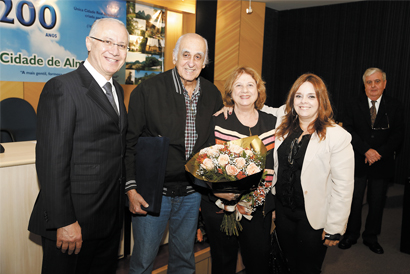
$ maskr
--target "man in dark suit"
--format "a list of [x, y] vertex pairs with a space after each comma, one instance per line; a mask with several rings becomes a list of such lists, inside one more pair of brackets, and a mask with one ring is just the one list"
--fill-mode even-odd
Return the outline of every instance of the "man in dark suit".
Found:
[[124, 97], [122, 88], [111, 76], [120, 69], [124, 63], [127, 55], [128, 33], [122, 21], [110, 18], [103, 18], [95, 21], [86, 40], [88, 58], [77, 70], [52, 79], [47, 82], [41, 94], [38, 106], [36, 165], [40, 189], [29, 223], [29, 230], [42, 236], [43, 254], [42, 273], [58, 274], [65, 273], [115, 273], [116, 269], [121, 228], [124, 197], [124, 169], [125, 139], [127, 127], [127, 114], [123, 101]]
[[343, 125], [352, 135], [352, 143], [355, 153], [355, 181], [352, 205], [346, 232], [343, 239], [339, 244], [339, 248], [347, 249], [357, 242], [360, 236], [362, 207], [365, 190], [367, 185], [367, 199], [369, 210], [364, 231], [362, 235], [363, 242], [372, 251], [378, 254], [384, 254], [383, 248], [378, 242], [377, 235], [381, 232], [382, 217], [388, 185], [394, 174], [394, 157], [402, 142], [404, 134], [404, 125], [403, 108], [399, 101], [383, 93], [387, 82], [385, 72], [377, 68], [370, 68], [365, 71], [363, 78], [365, 89], [365, 93], [354, 99], [349, 106]]

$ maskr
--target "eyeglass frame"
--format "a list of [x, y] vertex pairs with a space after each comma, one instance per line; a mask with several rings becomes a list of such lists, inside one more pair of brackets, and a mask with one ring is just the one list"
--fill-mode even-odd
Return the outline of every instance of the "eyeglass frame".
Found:
[[294, 161], [294, 157], [293, 152], [295, 144], [299, 143], [298, 142], [298, 138], [294, 138], [296, 139], [292, 140], [290, 147], [290, 152], [288, 156], [288, 163], [291, 165], [293, 165]]
[[109, 40], [105, 40], [90, 36], [89, 37], [91, 38], [101, 42], [106, 46], [112, 48], [113, 46], [117, 46], [118, 48], [118, 49], [122, 50], [127, 51], [130, 49], [128, 46], [119, 44], [117, 43], [115, 43]]
[[390, 127], [388, 115], [386, 111], [385, 114], [387, 121], [387, 128], [382, 128], [384, 127], [378, 128], [374, 128], [372, 125], [372, 130], [386, 130], [390, 129]]

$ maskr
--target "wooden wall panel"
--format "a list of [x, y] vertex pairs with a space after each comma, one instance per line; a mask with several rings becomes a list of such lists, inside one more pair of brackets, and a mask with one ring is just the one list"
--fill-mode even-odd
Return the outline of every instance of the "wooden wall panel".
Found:
[[240, 66], [244, 65], [254, 68], [261, 76], [262, 68], [263, 47], [264, 35], [265, 6], [266, 3], [252, 2], [252, 13], [247, 15], [246, 10], [249, 6], [249, 2], [245, 1], [242, 1], [241, 14], [241, 21], [240, 30], [241, 28], [240, 43], [239, 58], [238, 65]]
[[0, 81], [0, 100], [1, 100], [12, 97], [20, 98], [24, 98], [23, 87], [23, 83], [21, 82], [4, 81]]
[[172, 57], [172, 52], [175, 45], [178, 39], [182, 34], [182, 30], [183, 14], [170, 11], [166, 11], [166, 18], [167, 22], [166, 23], [165, 48], [164, 65], [165, 71], [170, 69], [174, 67]]
[[182, 34], [189, 33], [195, 33], [196, 27], [196, 16], [195, 14], [183, 13], [182, 32]]
[[137, 85], [120, 85], [123, 87], [124, 93], [124, 103], [127, 110], [128, 112], [128, 108], [130, 96], [131, 92], [134, 90]]
[[240, 1], [218, 1], [215, 46], [215, 61], [214, 82], [221, 80], [225, 80], [231, 72], [238, 64], [241, 29], [240, 31], [241, 8]]
[[165, 0], [167, 1], [161, 0], [144, 0], [140, 1], [135, 1], [136, 3], [140, 3], [140, 4], [157, 6], [176, 11], [189, 13], [193, 14], [195, 13], [196, 5], [196, 0], [182, 0], [184, 1], [178, 0]]
[[235, 67], [245, 65], [254, 68], [260, 75], [262, 71], [263, 42], [264, 37], [265, 3], [252, 2], [252, 11], [251, 15], [246, 13], [246, 9], [249, 8], [249, 1], [240, 1], [232, 0], [230, 1], [218, 1], [218, 8], [216, 32], [215, 53], [215, 71], [214, 82], [220, 90], [223, 85], [219, 82], [224, 82]]
[[25, 82], [23, 83], [24, 87], [24, 99], [30, 103], [33, 107], [36, 112], [37, 112], [37, 107], [40, 95], [45, 84], [44, 82]]

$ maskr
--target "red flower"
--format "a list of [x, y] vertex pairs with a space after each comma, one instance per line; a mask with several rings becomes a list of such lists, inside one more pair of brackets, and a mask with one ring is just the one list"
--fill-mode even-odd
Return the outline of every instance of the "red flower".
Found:
[[222, 169], [218, 168], [218, 173], [223, 174], [223, 173]]
[[246, 174], [244, 172], [240, 171], [237, 175], [236, 177], [240, 180], [241, 179], [245, 178], [246, 176]]

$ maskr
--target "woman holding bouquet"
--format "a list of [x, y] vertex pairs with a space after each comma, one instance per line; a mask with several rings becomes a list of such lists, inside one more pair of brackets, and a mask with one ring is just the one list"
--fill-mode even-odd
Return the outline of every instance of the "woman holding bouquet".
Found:
[[276, 145], [274, 151], [275, 172], [277, 179], [275, 186], [276, 226], [278, 238], [284, 253], [288, 260], [292, 273], [320, 273], [322, 265], [328, 246], [335, 246], [339, 242], [339, 238], [345, 231], [349, 215], [353, 191], [354, 171], [354, 154], [351, 144], [351, 135], [345, 130], [334, 122], [332, 118], [333, 114], [326, 87], [321, 78], [313, 74], [304, 74], [297, 79], [290, 91], [285, 105], [277, 109], [267, 107], [263, 109], [278, 116], [276, 135]]
[[[217, 145], [230, 141], [256, 135], [261, 139], [268, 152], [266, 159], [265, 171], [269, 173], [264, 182], [259, 183], [260, 176], [256, 185], [263, 185], [268, 192], [262, 198], [262, 205], [251, 204], [252, 219], [243, 218], [239, 221], [242, 228], [235, 236], [220, 230], [225, 214], [237, 214], [241, 212], [247, 215], [240, 205], [244, 194], [253, 195], [253, 190], [249, 190], [245, 193], [218, 193], [211, 190], [202, 198], [201, 209], [202, 215], [204, 219], [206, 232], [210, 243], [212, 262], [212, 273], [236, 273], [237, 258], [239, 247], [247, 273], [269, 273], [270, 230], [272, 221], [273, 197], [270, 190], [273, 176], [273, 158], [271, 153], [274, 147], [274, 139], [276, 118], [259, 110], [263, 107], [266, 97], [264, 82], [256, 71], [248, 67], [241, 67], [234, 70], [225, 83], [225, 90], [222, 95], [225, 106], [234, 108], [233, 114], [226, 119], [221, 115], [215, 118], [215, 133], [214, 140]], [[224, 211], [225, 207], [235, 208], [233, 212]]]

